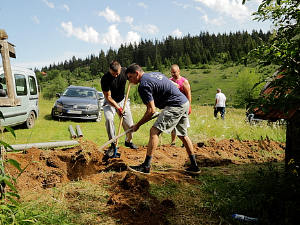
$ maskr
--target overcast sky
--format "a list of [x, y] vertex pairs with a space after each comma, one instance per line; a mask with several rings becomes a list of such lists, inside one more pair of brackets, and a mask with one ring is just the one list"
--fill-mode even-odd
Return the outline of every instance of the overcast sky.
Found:
[[261, 22], [253, 21], [251, 14], [257, 10], [261, 0], [255, 0], [247, 1], [246, 5], [242, 5], [242, 0], [163, 0], [157, 1], [143, 0], [116, 0], [112, 1], [100, 0], [4, 0], [0, 2], [0, 29], [4, 29], [9, 36], [7, 41], [15, 45], [17, 59], [11, 58], [11, 64], [28, 68], [39, 68], [70, 59], [74, 56], [83, 59], [92, 54], [98, 55], [101, 49], [106, 53], [109, 48], [117, 50], [121, 44], [133, 43], [142, 40], [162, 40], [168, 36], [184, 37], [189, 34], [193, 36], [198, 35], [202, 31], [218, 34], [240, 31], [262, 30], [264, 32], [270, 31], [270, 22]]

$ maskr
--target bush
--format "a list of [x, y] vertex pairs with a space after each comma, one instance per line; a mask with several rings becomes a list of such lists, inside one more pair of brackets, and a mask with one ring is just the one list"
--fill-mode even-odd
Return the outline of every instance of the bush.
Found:
[[202, 69], [210, 69], [211, 67], [207, 64], [204, 64], [198, 68]]
[[203, 71], [204, 74], [208, 74], [211, 73], [211, 70], [207, 70], [209, 69]]

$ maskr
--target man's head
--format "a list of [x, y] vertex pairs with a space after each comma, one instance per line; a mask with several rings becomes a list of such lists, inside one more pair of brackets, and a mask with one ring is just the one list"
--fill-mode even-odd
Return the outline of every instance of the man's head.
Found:
[[127, 67], [126, 71], [127, 77], [128, 75], [129, 81], [133, 84], [137, 84], [139, 83], [142, 76], [143, 76], [144, 72], [141, 66], [135, 63], [131, 64], [131, 65]]
[[112, 76], [117, 77], [118, 77], [121, 72], [121, 66], [119, 62], [117, 61], [112, 61], [109, 66], [109, 72], [110, 72]]
[[217, 93], [220, 93], [221, 91], [221, 89], [219, 88], [217, 88]]
[[178, 79], [180, 76], [180, 70], [178, 65], [177, 64], [173, 64], [175, 65], [172, 65], [170, 69], [172, 77], [175, 79]]

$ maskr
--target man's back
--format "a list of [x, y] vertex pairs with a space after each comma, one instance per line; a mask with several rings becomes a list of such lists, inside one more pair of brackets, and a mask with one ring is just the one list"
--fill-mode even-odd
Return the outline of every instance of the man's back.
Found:
[[215, 98], [219, 100], [218, 101], [216, 105], [216, 107], [225, 107], [226, 97], [222, 92], [218, 92], [220, 93], [217, 93]]

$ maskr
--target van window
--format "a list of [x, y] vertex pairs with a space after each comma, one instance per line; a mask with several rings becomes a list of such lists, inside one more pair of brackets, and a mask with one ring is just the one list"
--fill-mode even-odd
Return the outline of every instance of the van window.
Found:
[[23, 95], [27, 95], [27, 86], [26, 79], [25, 75], [17, 74], [15, 74], [15, 80], [16, 90], [16, 94], [19, 96]]
[[34, 77], [33, 76], [29, 76], [28, 78], [29, 86], [30, 93], [31, 95], [35, 95], [37, 94], [37, 90], [36, 81]]

